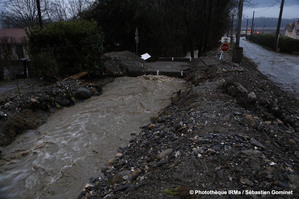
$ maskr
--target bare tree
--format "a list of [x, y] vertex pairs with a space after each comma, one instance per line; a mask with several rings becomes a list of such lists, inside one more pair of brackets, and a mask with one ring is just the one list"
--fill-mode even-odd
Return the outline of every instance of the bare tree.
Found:
[[43, 25], [41, 13], [40, 0], [36, 0], [37, 11], [38, 15], [39, 23], [41, 30], [43, 27]]
[[40, 12], [41, 18], [46, 22], [50, 22], [62, 20], [66, 20], [77, 17], [79, 13], [80, 13], [89, 7], [94, 1], [94, 0], [42, 0], [9, 0], [4, 3], [1, 12], [1, 19], [3, 27], [17, 27], [22, 28], [27, 27], [31, 27], [35, 26], [39, 24], [38, 9], [37, 2], [40, 2]]
[[44, 12], [47, 12], [48, 15], [52, 22], [53, 21], [67, 20], [70, 19], [75, 18], [82, 12], [88, 8], [94, 1], [95, 0], [53, 0], [49, 2], [48, 1], [46, 8], [47, 6], [47, 10]]
[[37, 11], [36, 0], [12, 0], [10, 1], [6, 1], [6, 2], [3, 6], [1, 14], [1, 17], [3, 25], [7, 27], [31, 27], [36, 25], [37, 23]]

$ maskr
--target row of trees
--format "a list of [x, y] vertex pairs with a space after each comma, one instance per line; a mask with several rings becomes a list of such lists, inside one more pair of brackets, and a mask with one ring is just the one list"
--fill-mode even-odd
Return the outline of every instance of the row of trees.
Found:
[[[38, 17], [37, 0], [10, 0], [5, 2], [2, 6], [2, 10], [0, 11], [1, 23], [3, 27], [10, 28], [18, 28], [33, 27], [38, 24]], [[46, 0], [39, 0], [40, 4], [41, 14], [42, 18], [46, 23], [50, 23], [55, 21], [66, 20], [73, 18], [77, 18], [78, 14], [82, 12], [88, 8], [95, 0], [50, 0], [52, 1]]]
[[[45, 52], [31, 63], [42, 64], [42, 59], [47, 60], [55, 60], [47, 65], [56, 65], [55, 70], [58, 70], [63, 61], [68, 59], [71, 64], [66, 63], [62, 64], [68, 69], [64, 70], [54, 71], [60, 76], [67, 71], [70, 71], [73, 59], [69, 59], [58, 56], [64, 52], [57, 53], [56, 49], [59, 44], [52, 46], [50, 44], [57, 40], [62, 44], [61, 49], [64, 49], [64, 41], [78, 51], [78, 56], [80, 53], [80, 46], [75, 45], [77, 40], [67, 40], [72, 33], [72, 29], [76, 29], [74, 37], [78, 36], [78, 42], [81, 38], [80, 27], [76, 24], [71, 25], [62, 23], [50, 26], [44, 30], [34, 29], [39, 23], [39, 19], [43, 18], [43, 23], [47, 24], [56, 21], [69, 21], [69, 19], [81, 19], [85, 20], [84, 24], [87, 24], [86, 20], [96, 22], [104, 34], [104, 47], [105, 51], [119, 50], [128, 50], [135, 51], [135, 31], [138, 27], [140, 44], [139, 47], [141, 53], [148, 52], [154, 56], [184, 56], [186, 52], [190, 51], [193, 58], [194, 49], [198, 49], [200, 54], [204, 53], [217, 45], [220, 38], [227, 30], [230, 19], [229, 15], [232, 9], [236, 7], [238, 0], [98, 0], [94, 2], [94, 0], [11, 0], [6, 2], [2, 10], [1, 15], [2, 24], [8, 27], [26, 27], [37, 32], [31, 32], [29, 40], [31, 55], [33, 55], [32, 49], [38, 47], [36, 52]], [[102, 39], [102, 34], [95, 39], [90, 41], [99, 41], [99, 48], [101, 49]], [[76, 72], [87, 67], [83, 63], [78, 65], [78, 69], [71, 72]], [[86, 27], [86, 33], [87, 37], [92, 38], [90, 33], [97, 34]], [[100, 55], [102, 50], [96, 50], [92, 57]], [[98, 60], [96, 60], [89, 65], [99, 67]], [[32, 46], [33, 41], [32, 37], [41, 39]], [[87, 43], [91, 51], [94, 47], [92, 42]], [[50, 54], [42, 50], [51, 47]], [[58, 27], [67, 29], [61, 31], [57, 30]], [[84, 49], [86, 53], [89, 57], [88, 49]], [[51, 35], [51, 39], [45, 38]], [[60, 37], [65, 39], [60, 41]], [[48, 39], [51, 42], [47, 44]]]
[[[1, 13], [1, 20], [6, 28], [26, 28], [28, 43], [21, 45], [28, 47], [30, 59], [31, 72], [38, 76], [42, 76], [50, 81], [59, 79], [79, 72], [86, 71], [93, 75], [100, 75], [102, 71], [103, 39], [102, 33], [95, 21], [89, 20], [80, 20], [78, 14], [87, 8], [94, 1], [90, 0], [54, 0], [50, 1], [44, 0], [10, 0], [5, 3]], [[11, 38], [4, 38], [0, 43], [0, 80], [4, 78], [4, 67], [10, 71], [20, 65], [20, 57], [13, 57], [14, 52], [19, 44], [11, 42]], [[7, 46], [9, 49], [5, 50]]]
[[101, 27], [105, 36], [105, 46], [107, 51], [118, 49], [122, 50], [127, 49], [134, 51], [135, 49], [134, 37], [136, 28], [138, 28], [140, 35], [140, 50], [143, 52], [150, 52], [152, 55], [173, 56], [183, 55], [187, 50], [193, 52], [194, 49], [199, 49], [199, 53], [205, 52], [215, 45], [227, 29], [229, 22], [229, 13], [237, 4], [238, 0], [101, 0], [93, 4], [92, 8], [87, 11], [82, 13], [80, 16], [86, 19], [95, 19]]
[[[182, 55], [186, 52], [198, 49], [200, 54], [207, 51], [216, 44], [219, 39], [226, 31], [229, 24], [229, 13], [236, 5], [239, 0], [96, 0], [40, 0], [41, 13], [44, 23], [50, 23], [54, 21], [67, 20], [71, 18], [80, 18], [97, 21], [103, 32], [105, 37], [105, 51], [118, 50], [128, 50], [135, 51], [135, 45], [134, 40], [136, 27], [140, 34], [140, 48], [141, 52], [148, 52], [153, 55], [172, 56], [177, 56]], [[2, 24], [6, 27], [33, 27], [38, 24], [38, 13], [36, 4], [37, 0], [10, 0], [5, 3], [1, 12], [1, 16]]]

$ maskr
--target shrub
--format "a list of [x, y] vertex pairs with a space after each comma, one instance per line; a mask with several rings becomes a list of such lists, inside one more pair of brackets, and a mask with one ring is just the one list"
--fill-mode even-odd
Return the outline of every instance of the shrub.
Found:
[[279, 47], [282, 52], [286, 52], [291, 53], [294, 51], [299, 51], [299, 40], [297, 39], [290, 38], [285, 36], [281, 36], [283, 37], [280, 37], [279, 43]]
[[68, 22], [63, 21], [52, 23], [42, 29], [36, 28], [28, 30], [27, 33], [29, 41], [29, 50], [32, 68], [37, 75], [46, 77], [47, 78], [55, 79], [64, 77], [78, 73], [83, 71], [87, 71], [91, 74], [98, 74], [102, 72], [103, 38], [102, 34], [98, 28], [98, 27], [95, 21], [80, 20]]
[[[278, 47], [279, 47], [281, 52], [284, 52], [291, 53], [294, 51], [299, 51], [299, 40], [290, 38], [285, 36], [280, 36], [279, 41]], [[275, 40], [275, 35], [271, 34], [254, 34], [252, 38], [252, 40], [253, 42], [273, 49]], [[250, 38], [250, 36], [247, 37]]]

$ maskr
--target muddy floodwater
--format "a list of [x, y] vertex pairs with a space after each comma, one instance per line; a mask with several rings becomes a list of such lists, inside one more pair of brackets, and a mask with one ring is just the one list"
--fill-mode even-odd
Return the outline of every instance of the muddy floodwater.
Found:
[[118, 78], [113, 82], [104, 87], [102, 96], [92, 98], [69, 108], [65, 108], [55, 113], [49, 118], [47, 123], [34, 131], [29, 131], [17, 138], [17, 140], [7, 147], [2, 150], [2, 158], [0, 164], [0, 198], [14, 199], [41, 198], [39, 199], [56, 198], [72, 199], [76, 198], [92, 176], [96, 177], [100, 175], [100, 168], [104, 167], [109, 160], [113, 158], [119, 147], [127, 145], [132, 133], [140, 133], [140, 127], [149, 123], [152, 116], [156, 116], [160, 110], [164, 108], [170, 104], [170, 99], [174, 92], [180, 90], [184, 90], [186, 87], [184, 80], [160, 76], [144, 76], [135, 78], [127, 77]]

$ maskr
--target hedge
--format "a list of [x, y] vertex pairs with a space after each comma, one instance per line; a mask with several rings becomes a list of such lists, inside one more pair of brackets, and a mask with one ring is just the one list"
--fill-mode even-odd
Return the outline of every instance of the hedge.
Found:
[[102, 72], [103, 42], [103, 37], [95, 21], [80, 20], [76, 21], [72, 21], [68, 22], [62, 21], [49, 24], [44, 29], [37, 28], [31, 29], [27, 31], [27, 34], [29, 42], [29, 51], [32, 68], [37, 75], [52, 79], [58, 79], [84, 71], [86, 71], [92, 74], [99, 74]]
[[[280, 48], [280, 51], [283, 52], [291, 53], [295, 51], [299, 52], [299, 40], [290, 38], [285, 36], [280, 36], [279, 41], [278, 48]], [[271, 34], [254, 34], [252, 38], [252, 41], [255, 43], [260, 44], [273, 49], [275, 40], [275, 35]], [[250, 36], [247, 37], [250, 38]]]

